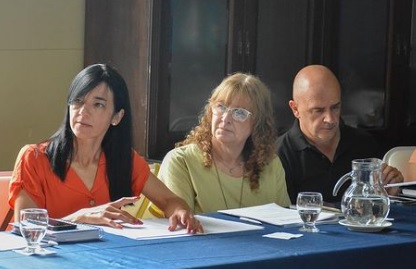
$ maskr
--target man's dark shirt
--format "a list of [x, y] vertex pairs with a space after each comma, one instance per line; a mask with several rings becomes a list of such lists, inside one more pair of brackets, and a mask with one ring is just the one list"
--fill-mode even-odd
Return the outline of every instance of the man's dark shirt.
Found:
[[284, 134], [278, 140], [278, 154], [282, 162], [286, 175], [286, 181], [289, 195], [292, 203], [296, 204], [297, 193], [303, 191], [312, 191], [321, 192], [325, 202], [339, 202], [349, 184], [345, 183], [338, 192], [336, 197], [332, 196], [333, 188], [340, 177], [352, 170], [351, 162], [355, 159], [368, 158], [380, 158], [380, 151], [375, 141], [372, 136], [363, 130], [351, 127], [344, 124], [340, 123], [341, 138], [336, 151], [333, 162], [332, 162], [314, 146], [309, 143], [301, 133], [298, 120], [295, 120], [293, 126]]

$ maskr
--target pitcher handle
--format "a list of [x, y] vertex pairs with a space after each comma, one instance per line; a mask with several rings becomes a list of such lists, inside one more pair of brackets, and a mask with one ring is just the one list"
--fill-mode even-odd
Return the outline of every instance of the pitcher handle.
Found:
[[350, 172], [346, 174], [341, 177], [335, 185], [333, 191], [333, 196], [336, 196], [340, 188], [348, 179], [352, 178], [351, 173], [352, 172]]

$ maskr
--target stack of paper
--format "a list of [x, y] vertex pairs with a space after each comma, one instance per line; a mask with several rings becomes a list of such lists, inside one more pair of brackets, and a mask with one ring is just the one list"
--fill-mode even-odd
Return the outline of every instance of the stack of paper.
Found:
[[416, 198], [416, 181], [410, 181], [406, 182], [403, 182], [404, 184], [401, 190], [402, 190], [402, 195], [408, 197], [412, 198]]
[[58, 242], [75, 242], [84, 241], [97, 240], [102, 238], [102, 230], [101, 228], [89, 225], [77, 223], [77, 229], [58, 231], [53, 231], [47, 230], [45, 237], [46, 240], [52, 240]]
[[402, 190], [402, 194], [405, 196], [412, 197], [412, 198], [416, 198], [416, 189], [407, 188], [403, 188]]
[[389, 184], [388, 184], [383, 187], [387, 188], [396, 187], [400, 187], [401, 189], [401, 193], [399, 197], [390, 197], [393, 201], [398, 200], [403, 200], [406, 202], [415, 202], [416, 194], [416, 181], [407, 181], [405, 182]]
[[[53, 231], [48, 229], [44, 238], [44, 240], [52, 240], [60, 243], [63, 242], [77, 242], [84, 241], [97, 240], [102, 238], [102, 228], [90, 225], [77, 223], [77, 227], [76, 229], [57, 231]], [[19, 223], [13, 223], [13, 227], [12, 232], [16, 234], [20, 234]]]
[[[124, 229], [119, 229], [108, 227], [102, 227], [105, 232], [127, 237], [130, 238], [140, 240], [145, 240], [163, 238], [182, 237], [192, 235], [187, 233], [186, 229], [182, 228], [179, 228], [175, 231], [168, 231], [169, 221], [165, 218], [155, 218], [153, 219], [144, 219], [142, 225], [135, 225], [122, 223]], [[206, 216], [196, 215], [196, 217], [200, 222], [204, 229], [204, 234], [210, 234], [234, 232], [265, 229], [262, 226], [254, 225], [238, 222], [225, 220]]]
[[[284, 208], [274, 203], [264, 205], [233, 209], [225, 210], [219, 210], [218, 212], [222, 213], [255, 220], [262, 222], [285, 227], [291, 226], [295, 226], [299, 225], [303, 223], [297, 211], [293, 209]], [[338, 218], [336, 214], [333, 213], [321, 212], [318, 218], [317, 223], [337, 222]]]

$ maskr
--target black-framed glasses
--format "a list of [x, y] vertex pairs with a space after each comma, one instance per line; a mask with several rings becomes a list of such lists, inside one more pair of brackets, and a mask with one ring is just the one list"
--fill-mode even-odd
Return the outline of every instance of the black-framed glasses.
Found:
[[224, 105], [221, 103], [217, 103], [212, 106], [212, 110], [215, 115], [223, 115], [224, 113], [231, 112], [232, 118], [237, 121], [242, 122], [246, 121], [252, 114], [251, 112], [243, 108], [232, 107], [228, 107]]

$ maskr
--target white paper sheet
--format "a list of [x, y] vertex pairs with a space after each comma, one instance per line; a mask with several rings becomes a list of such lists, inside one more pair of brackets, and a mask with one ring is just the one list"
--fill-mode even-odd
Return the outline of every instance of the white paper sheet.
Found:
[[[186, 229], [179, 229], [172, 232], [168, 230], [169, 223], [168, 219], [160, 218], [153, 219], [143, 219], [144, 225], [139, 225], [121, 224], [125, 227], [123, 229], [119, 229], [108, 227], [102, 227], [105, 232], [127, 237], [138, 240], [164, 238], [183, 236], [188, 236]], [[222, 233], [243, 231], [264, 229], [264, 227], [258, 225], [254, 225], [232, 221], [225, 220], [204, 216], [197, 215], [196, 217], [200, 222], [204, 229], [204, 234]]]
[[26, 241], [23, 237], [6, 232], [0, 232], [0, 251], [4, 251], [9, 250], [18, 249], [26, 247]]
[[[225, 210], [219, 210], [218, 212], [235, 216], [248, 218], [275, 225], [282, 226], [298, 225], [303, 223], [297, 211], [292, 209], [285, 208], [273, 203], [263, 205], [250, 207]], [[335, 214], [331, 213], [321, 212], [318, 218], [318, 222], [326, 220], [330, 221], [338, 219]]]
[[276, 232], [274, 233], [263, 235], [263, 237], [271, 238], [276, 239], [283, 239], [287, 240], [295, 238], [299, 238], [303, 236], [303, 234], [295, 234], [283, 232]]

